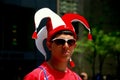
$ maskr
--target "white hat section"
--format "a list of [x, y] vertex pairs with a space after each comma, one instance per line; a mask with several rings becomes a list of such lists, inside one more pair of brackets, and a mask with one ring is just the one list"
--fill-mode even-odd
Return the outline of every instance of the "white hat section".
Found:
[[[65, 25], [64, 21], [61, 19], [62, 18], [58, 16], [58, 15], [48, 8], [43, 8], [39, 10], [35, 13], [34, 19], [35, 23], [35, 30], [36, 28], [36, 31], [39, 26], [42, 19], [46, 18], [50, 18], [52, 23], [52, 27], [53, 29], [62, 25]], [[42, 29], [41, 28], [37, 35], [38, 37], [39, 38], [35, 39], [35, 42], [38, 50], [45, 56], [45, 61], [47, 58], [47, 54], [43, 46], [43, 42], [47, 37], [47, 29], [45, 25]]]
[[47, 30], [45, 25], [38, 33], [38, 37], [39, 38], [35, 39], [36, 46], [39, 51], [45, 56], [45, 61], [47, 59], [47, 55], [45, 50], [43, 46], [43, 42], [47, 37]]
[[46, 18], [50, 18], [51, 20], [53, 29], [59, 26], [64, 25], [65, 25], [64, 21], [61, 19], [62, 18], [58, 16], [58, 15], [48, 8], [43, 8], [39, 10], [35, 13], [34, 19], [35, 23], [35, 27], [38, 28], [40, 23], [42, 19]]

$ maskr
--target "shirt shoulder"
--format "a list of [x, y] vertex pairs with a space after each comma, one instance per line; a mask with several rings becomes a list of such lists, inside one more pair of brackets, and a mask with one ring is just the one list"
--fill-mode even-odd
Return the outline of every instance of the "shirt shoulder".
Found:
[[23, 79], [24, 80], [44, 80], [44, 73], [43, 69], [40, 68], [42, 65], [44, 69], [44, 64], [41, 64], [40, 66], [34, 69], [26, 75], [25, 76]]
[[78, 80], [82, 80], [82, 78], [75, 72], [69, 69], [68, 72], [69, 70], [69, 75], [71, 78], [69, 79]]

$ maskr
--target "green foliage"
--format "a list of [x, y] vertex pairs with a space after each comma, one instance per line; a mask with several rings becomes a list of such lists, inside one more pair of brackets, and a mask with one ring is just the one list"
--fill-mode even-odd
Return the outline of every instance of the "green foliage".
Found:
[[90, 41], [83, 37], [82, 39], [77, 41], [77, 46], [75, 50], [75, 53], [83, 53], [87, 52], [92, 53], [96, 50], [96, 54], [101, 55], [111, 54], [111, 52], [120, 52], [120, 40], [119, 35], [120, 37], [120, 32], [115, 31], [117, 32], [112, 32], [106, 33], [102, 30], [99, 30], [95, 28], [92, 29], [93, 40], [91, 41]]
[[[88, 38], [82, 37], [82, 39], [77, 41], [77, 46], [74, 52], [77, 53], [86, 55], [84, 58], [85, 60], [89, 62], [92, 66], [93, 76], [95, 73], [95, 68], [96, 60], [98, 60], [97, 63], [98, 65], [99, 63], [99, 72], [102, 73], [102, 67], [104, 63], [105, 58], [111, 55], [115, 58], [117, 57], [120, 52], [120, 40], [119, 35], [120, 37], [120, 33], [119, 31], [106, 33], [102, 30], [96, 29], [98, 28], [93, 28], [92, 31], [93, 39], [94, 40], [90, 41], [86, 39]], [[118, 61], [120, 60], [116, 59], [118, 63], [120, 62]], [[96, 59], [97, 57], [98, 59]], [[86, 35], [86, 32], [85, 33]]]
[[94, 50], [94, 48], [90, 46], [94, 46], [93, 43], [93, 41], [88, 41], [85, 39], [81, 39], [83, 40], [78, 40], [77, 43], [77, 47], [76, 47], [74, 52], [77, 53], [84, 53], [88, 51], [93, 52]]

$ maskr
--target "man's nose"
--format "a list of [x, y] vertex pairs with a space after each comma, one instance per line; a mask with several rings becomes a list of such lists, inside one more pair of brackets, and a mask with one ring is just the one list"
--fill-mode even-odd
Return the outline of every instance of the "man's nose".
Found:
[[69, 45], [66, 41], [65, 44], [64, 43], [63, 48], [69, 48]]

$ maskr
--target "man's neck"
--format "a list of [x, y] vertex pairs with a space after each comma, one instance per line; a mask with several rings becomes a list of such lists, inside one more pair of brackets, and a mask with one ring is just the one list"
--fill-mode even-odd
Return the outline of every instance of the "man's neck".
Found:
[[58, 62], [54, 60], [55, 61], [52, 60], [50, 60], [47, 62], [50, 67], [56, 70], [63, 72], [65, 72], [67, 67], [67, 61], [66, 63], [64, 62]]

